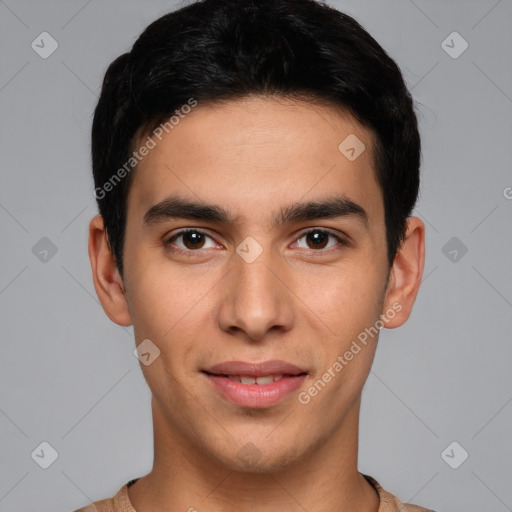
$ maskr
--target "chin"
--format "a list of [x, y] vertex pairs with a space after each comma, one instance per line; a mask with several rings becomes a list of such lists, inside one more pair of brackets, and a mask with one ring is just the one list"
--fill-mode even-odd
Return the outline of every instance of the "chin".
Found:
[[292, 446], [284, 444], [287, 442], [283, 439], [283, 445], [279, 446], [270, 443], [264, 438], [260, 441], [257, 440], [241, 443], [241, 448], [234, 452], [225, 451], [216, 454], [216, 458], [225, 466], [233, 471], [244, 473], [258, 473], [279, 472], [299, 463], [303, 459], [304, 455], [295, 442]]

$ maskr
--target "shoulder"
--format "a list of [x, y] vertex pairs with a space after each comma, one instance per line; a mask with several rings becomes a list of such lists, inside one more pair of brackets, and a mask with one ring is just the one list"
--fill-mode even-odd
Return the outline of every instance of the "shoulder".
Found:
[[[387, 500], [381, 500], [382, 504], [383, 503], [389, 504], [387, 509], [384, 505], [383, 512], [396, 512], [435, 512], [434, 510], [427, 508], [414, 504], [401, 502], [397, 497], [391, 494], [386, 491], [383, 492], [387, 495]], [[380, 508], [378, 512], [381, 512]]]
[[115, 511], [113, 498], [110, 498], [94, 502], [87, 506], [73, 511], [74, 512], [113, 512]]
[[402, 504], [403, 510], [407, 512], [436, 512], [431, 509], [428, 509], [417, 505], [411, 504]]
[[397, 497], [384, 489], [375, 479], [368, 475], [363, 475], [370, 483], [374, 487], [378, 494], [380, 499], [380, 504], [378, 512], [436, 512], [433, 510], [413, 504], [404, 503]]
[[434, 510], [425, 508], [417, 505], [411, 504], [402, 504], [403, 508], [405, 506], [404, 511], [409, 512], [435, 512]]
[[124, 484], [113, 497], [94, 502], [87, 506], [76, 510], [73, 512], [135, 512], [129, 501], [127, 489], [129, 484]]

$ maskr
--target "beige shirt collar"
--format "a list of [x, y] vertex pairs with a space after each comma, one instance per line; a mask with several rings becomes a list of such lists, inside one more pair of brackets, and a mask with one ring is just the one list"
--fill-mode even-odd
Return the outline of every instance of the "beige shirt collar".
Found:
[[[99, 501], [74, 512], [136, 512], [130, 501], [128, 494], [128, 487], [134, 483], [138, 479], [133, 479], [122, 486], [113, 498]], [[375, 479], [370, 476], [362, 474], [376, 490], [380, 499], [380, 503], [378, 512], [435, 512], [428, 509], [415, 505], [402, 503], [398, 498], [382, 488], [382, 487]]]

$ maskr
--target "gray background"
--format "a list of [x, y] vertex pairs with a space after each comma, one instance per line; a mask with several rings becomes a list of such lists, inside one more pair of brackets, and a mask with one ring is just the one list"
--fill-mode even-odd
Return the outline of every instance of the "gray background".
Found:
[[[399, 329], [382, 332], [375, 364], [364, 391], [361, 424], [360, 470], [377, 478], [383, 486], [403, 498], [443, 511], [512, 511], [512, 392], [510, 367], [512, 352], [512, 238], [511, 234], [512, 160], [512, 1], [347, 0], [330, 3], [356, 18], [398, 62], [416, 101], [423, 143], [422, 188], [416, 213], [427, 225], [427, 252], [423, 284], [409, 322]], [[132, 329], [111, 324], [96, 299], [87, 252], [87, 226], [95, 211], [89, 152], [92, 114], [107, 64], [130, 47], [146, 25], [177, 4], [162, 0], [56, 1], [0, 0], [0, 152], [1, 156], [0, 221], [3, 242], [0, 275], [0, 297], [2, 338], [0, 414], [1, 440], [0, 511], [70, 511], [93, 500], [112, 496], [125, 481], [148, 473], [152, 462], [150, 395], [133, 352]], [[30, 46], [42, 31], [48, 31], [60, 46], [49, 58], [43, 59]], [[58, 458], [46, 471], [30, 455], [45, 440], [58, 452]], [[440, 44], [455, 30], [470, 44], [458, 58], [452, 58]], [[453, 470], [440, 455], [453, 440], [460, 444], [445, 459], [457, 464], [466, 449], [470, 458]], [[52, 241], [58, 252], [44, 256], [45, 237]], [[448, 40], [452, 53], [461, 49], [461, 40]]]

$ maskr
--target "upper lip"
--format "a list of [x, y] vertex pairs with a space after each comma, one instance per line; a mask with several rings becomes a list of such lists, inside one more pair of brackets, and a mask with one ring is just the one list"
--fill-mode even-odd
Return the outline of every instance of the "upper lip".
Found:
[[254, 362], [234, 361], [228, 361], [214, 365], [204, 370], [207, 373], [219, 375], [225, 375], [257, 377], [272, 375], [298, 375], [308, 373], [303, 369], [290, 363], [280, 360], [269, 360], [267, 361], [258, 363]]

